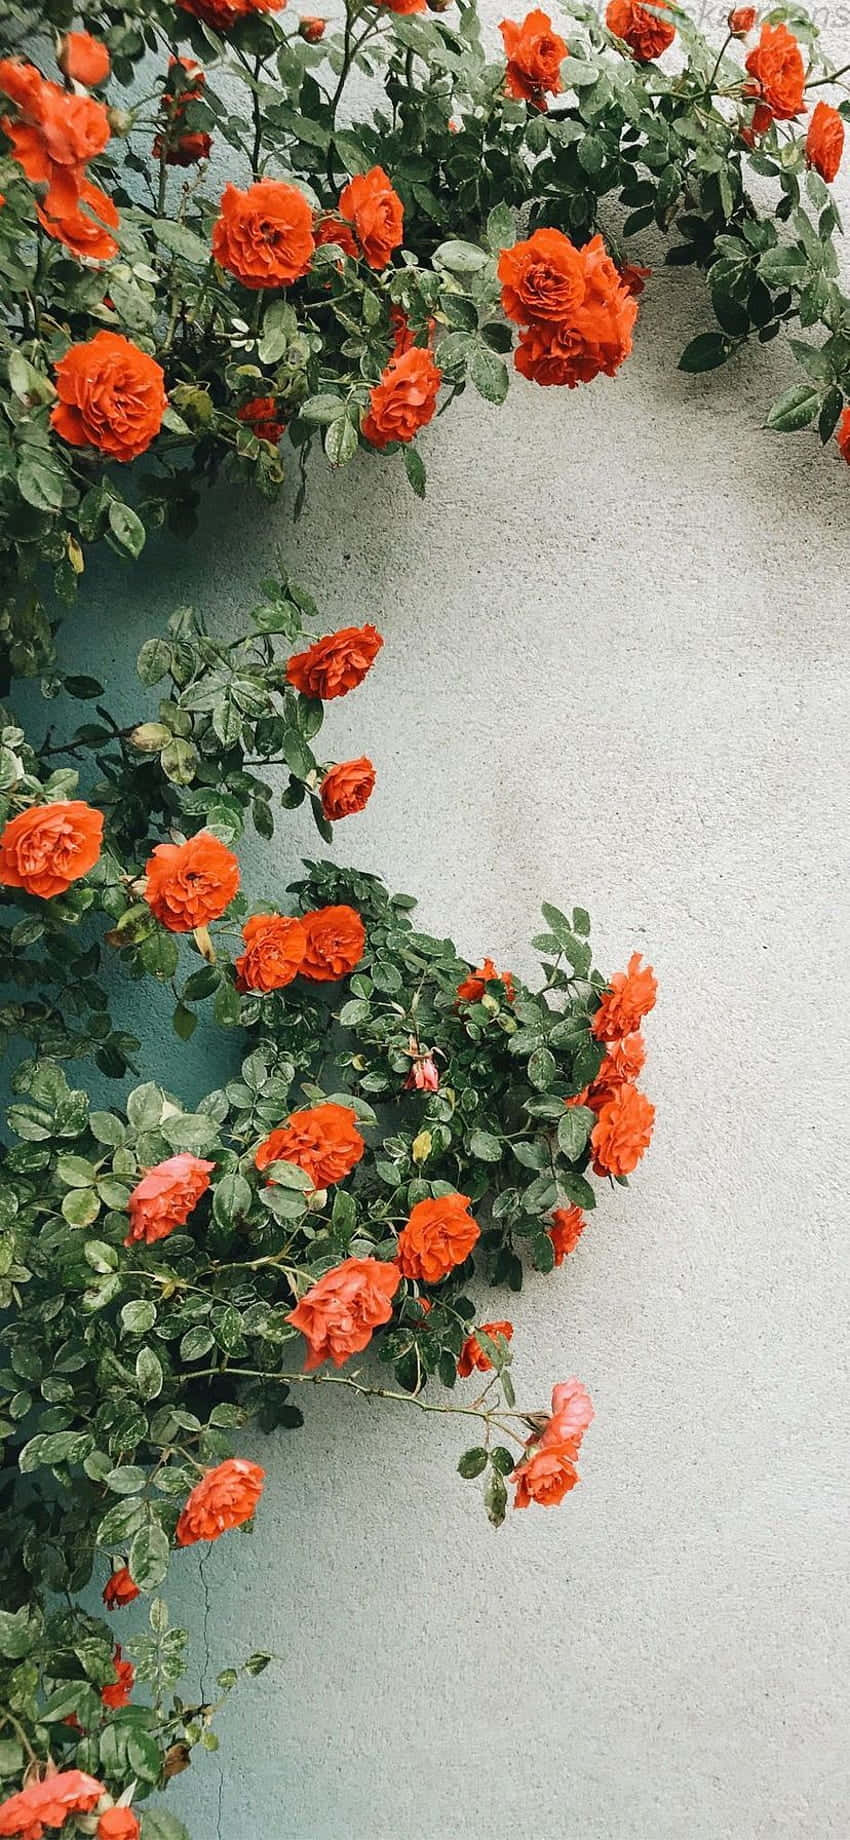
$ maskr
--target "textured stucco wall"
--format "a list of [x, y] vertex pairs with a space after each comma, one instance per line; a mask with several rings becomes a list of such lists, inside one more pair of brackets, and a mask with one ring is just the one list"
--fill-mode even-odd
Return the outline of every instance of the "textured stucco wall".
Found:
[[[380, 780], [366, 815], [338, 829], [338, 853], [422, 895], [422, 921], [523, 970], [540, 898], [590, 906], [599, 962], [613, 968], [636, 946], [654, 959], [661, 985], [646, 1083], [659, 1111], [655, 1145], [631, 1189], [605, 1200], [568, 1265], [513, 1303], [520, 1394], [543, 1401], [553, 1380], [577, 1370], [593, 1391], [598, 1417], [584, 1445], [582, 1487], [556, 1512], [519, 1514], [495, 1535], [454, 1467], [461, 1441], [454, 1425], [317, 1391], [304, 1432], [248, 1444], [270, 1472], [255, 1537], [224, 1539], [202, 1562], [183, 1556], [181, 1603], [214, 1671], [260, 1644], [282, 1656], [275, 1670], [235, 1694], [220, 1724], [222, 1749], [174, 1786], [174, 1802], [201, 1840], [460, 1840], [490, 1832], [548, 1840], [823, 1840], [847, 1834], [848, 1522], [847, 782], [850, 759], [847, 588], [850, 476], [807, 436], [785, 440], [759, 431], [762, 412], [785, 378], [781, 352], [756, 350], [705, 382], [675, 372], [680, 346], [708, 322], [694, 278], [663, 271], [645, 297], [635, 354], [618, 381], [567, 394], [518, 384], [501, 412], [468, 399], [425, 437], [429, 497], [417, 504], [396, 469], [359, 461], [335, 482], [316, 472], [304, 520], [219, 493], [192, 547], [153, 544], [145, 565], [99, 575], [64, 642], [83, 666], [128, 680], [127, 654], [160, 614], [191, 597], [228, 630], [279, 551], [317, 594], [332, 624], [374, 618], [388, 641], [368, 684], [328, 717], [329, 752], [373, 754]], [[181, 1051], [162, 1020], [144, 1070], [197, 1093], [221, 1075], [222, 1045], [206, 1031]], [[294, 820], [289, 840], [242, 851], [247, 888], [275, 896], [311, 832]]]

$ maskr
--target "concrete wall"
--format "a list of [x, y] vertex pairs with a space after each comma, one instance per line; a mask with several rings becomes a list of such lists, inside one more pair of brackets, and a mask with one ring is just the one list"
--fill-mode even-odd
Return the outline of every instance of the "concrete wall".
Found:
[[[491, 1532], [472, 1488], [453, 1473], [461, 1441], [453, 1424], [317, 1393], [304, 1432], [246, 1444], [270, 1472], [254, 1536], [226, 1538], [203, 1561], [184, 1555], [180, 1603], [213, 1671], [263, 1645], [279, 1652], [276, 1668], [235, 1695], [220, 1722], [222, 1749], [175, 1784], [174, 1806], [206, 1840], [458, 1840], [493, 1832], [542, 1840], [823, 1840], [847, 1834], [848, 1281], [847, 980], [848, 579], [850, 474], [809, 437], [770, 437], [759, 422], [786, 375], [779, 350], [753, 350], [719, 376], [689, 381], [674, 368], [684, 340], [710, 323], [695, 278], [662, 270], [645, 297], [634, 356], [619, 379], [567, 394], [518, 383], [501, 412], [468, 399], [425, 436], [429, 497], [416, 503], [396, 468], [360, 461], [333, 482], [317, 469], [304, 519], [218, 494], [192, 547], [153, 544], [147, 564], [101, 575], [66, 633], [70, 653], [129, 686], [128, 654], [164, 610], [193, 597], [228, 631], [279, 552], [317, 594], [332, 624], [373, 618], [387, 643], [368, 684], [328, 716], [329, 751], [372, 754], [380, 777], [368, 813], [338, 830], [338, 853], [422, 894], [422, 921], [525, 971], [540, 898], [590, 907], [599, 962], [613, 969], [637, 946], [654, 961], [660, 981], [646, 1082], [659, 1111], [655, 1145], [630, 1190], [606, 1199], [568, 1265], [512, 1302], [521, 1397], [545, 1401], [551, 1382], [577, 1370], [597, 1402], [578, 1491], [556, 1512], [530, 1510]], [[148, 1045], [145, 1071], [196, 1093], [220, 1077], [224, 1049], [210, 1033], [179, 1050], [164, 1021]], [[295, 819], [288, 840], [242, 852], [249, 891], [277, 896], [310, 832]]]

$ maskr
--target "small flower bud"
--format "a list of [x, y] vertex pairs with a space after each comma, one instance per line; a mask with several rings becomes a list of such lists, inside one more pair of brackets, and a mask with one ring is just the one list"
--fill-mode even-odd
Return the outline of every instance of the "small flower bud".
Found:
[[325, 18], [317, 16], [300, 16], [298, 27], [299, 34], [305, 41], [311, 44], [316, 44], [323, 38], [327, 22]]
[[738, 7], [729, 12], [727, 22], [729, 31], [731, 35], [737, 38], [745, 38], [753, 28], [756, 22], [757, 12], [756, 7]]

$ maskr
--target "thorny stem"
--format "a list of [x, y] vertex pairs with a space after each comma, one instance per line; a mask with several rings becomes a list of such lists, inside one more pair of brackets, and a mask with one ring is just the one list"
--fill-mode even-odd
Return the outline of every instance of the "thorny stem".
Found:
[[[227, 1375], [284, 1384], [328, 1384], [342, 1386], [364, 1398], [380, 1398], [410, 1405], [429, 1413], [473, 1417], [489, 1426], [494, 1426], [513, 1441], [524, 1448], [525, 1440], [494, 1411], [484, 1409], [479, 1405], [463, 1406], [434, 1403], [405, 1392], [366, 1385], [353, 1376], [325, 1373], [271, 1373], [228, 1366]], [[219, 1376], [219, 1368], [209, 1368], [195, 1373], [192, 1378], [210, 1378]], [[508, 1411], [506, 1417], [525, 1423], [525, 1416], [521, 1413]]]
[[835, 83], [841, 78], [850, 72], [850, 62], [848, 64], [824, 76], [808, 81], [805, 86], [807, 89], [824, 86]]

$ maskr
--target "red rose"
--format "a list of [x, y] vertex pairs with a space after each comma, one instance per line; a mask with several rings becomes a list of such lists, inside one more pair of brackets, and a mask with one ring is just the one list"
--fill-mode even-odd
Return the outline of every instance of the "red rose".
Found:
[[163, 370], [155, 360], [121, 335], [104, 329], [87, 342], [72, 345], [54, 367], [58, 400], [51, 412], [51, 425], [66, 442], [77, 447], [92, 447], [115, 460], [126, 463], [146, 452], [160, 429], [167, 405]]
[[542, 10], [533, 10], [521, 23], [505, 20], [500, 25], [507, 61], [505, 86], [508, 95], [514, 99], [525, 100], [544, 111], [547, 107], [545, 94], [559, 94], [564, 87], [560, 74], [561, 64], [568, 54], [568, 45], [553, 29], [551, 19]]
[[325, 817], [332, 822], [361, 811], [369, 800], [375, 784], [376, 774], [371, 761], [365, 756], [353, 761], [342, 763], [330, 769], [323, 778], [320, 790], [321, 803]]
[[806, 159], [809, 166], [815, 169], [826, 182], [830, 183], [836, 178], [842, 159], [845, 137], [844, 121], [836, 109], [824, 101], [819, 101], [814, 109], [809, 125], [806, 140]]
[[373, 269], [382, 270], [387, 266], [393, 252], [403, 241], [403, 206], [386, 173], [379, 165], [364, 174], [356, 174], [344, 188], [339, 199], [340, 216], [352, 224], [366, 261]]
[[435, 412], [442, 375], [428, 351], [413, 346], [402, 355], [391, 358], [378, 383], [371, 391], [370, 408], [362, 423], [362, 434], [371, 445], [383, 450], [391, 442], [407, 443], [431, 420]]

